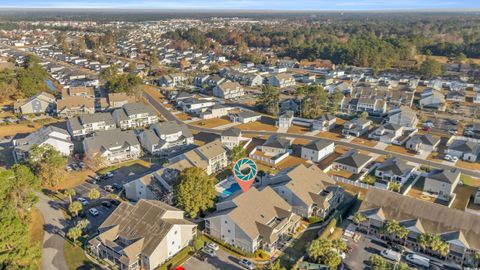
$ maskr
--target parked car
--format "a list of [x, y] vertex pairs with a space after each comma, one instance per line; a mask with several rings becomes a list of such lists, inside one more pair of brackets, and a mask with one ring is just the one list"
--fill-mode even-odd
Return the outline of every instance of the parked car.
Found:
[[458, 161], [458, 157], [449, 155], [450, 154], [448, 154], [444, 156], [444, 159], [448, 161], [454, 162]]
[[69, 165], [67, 165], [65, 169], [68, 173], [69, 172], [73, 170], [71, 166]]
[[250, 270], [251, 270], [255, 269], [255, 265], [251, 262], [248, 260], [244, 258], [243, 258], [239, 260], [239, 264]]
[[203, 247], [202, 250], [202, 252], [212, 257], [215, 257], [216, 256], [216, 252], [213, 250], [207, 247]]
[[90, 214], [94, 216], [98, 216], [99, 215], [99, 211], [95, 208], [94, 207], [89, 209]]
[[80, 197], [76, 200], [79, 201], [83, 206], [84, 204], [84, 206], [89, 204], [89, 201], [86, 199], [82, 197]]
[[80, 168], [77, 164], [74, 163], [70, 165], [73, 169], [73, 170], [77, 171], [81, 169]]
[[411, 263], [422, 267], [429, 268], [430, 264], [430, 260], [427, 258], [419, 255], [413, 254], [409, 254], [406, 256], [406, 260]]
[[385, 249], [380, 252], [380, 254], [381, 256], [387, 259], [394, 261], [399, 262], [401, 258], [401, 254], [390, 249]]
[[112, 186], [110, 185], [106, 185], [105, 187], [104, 185], [104, 190], [109, 192], [113, 192], [114, 190]]
[[120, 201], [113, 199], [109, 201], [111, 202], [110, 203], [113, 205], [119, 205], [120, 203]]
[[111, 178], [115, 175], [111, 172], [108, 172], [104, 175], [108, 178]]
[[109, 208], [113, 207], [112, 206], [112, 204], [108, 201], [102, 201], [102, 206]]
[[113, 183], [112, 185], [113, 189], [120, 189], [123, 187], [121, 185], [117, 183]]
[[212, 242], [207, 242], [206, 245], [207, 247], [215, 251], [219, 250], [219, 246], [216, 244]]

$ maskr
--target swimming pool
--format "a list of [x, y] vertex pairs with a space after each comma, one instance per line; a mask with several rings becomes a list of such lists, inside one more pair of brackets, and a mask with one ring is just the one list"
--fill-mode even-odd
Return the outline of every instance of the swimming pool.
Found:
[[224, 196], [229, 196], [241, 189], [239, 185], [236, 183], [234, 183], [230, 185], [231, 186], [227, 188], [222, 192]]

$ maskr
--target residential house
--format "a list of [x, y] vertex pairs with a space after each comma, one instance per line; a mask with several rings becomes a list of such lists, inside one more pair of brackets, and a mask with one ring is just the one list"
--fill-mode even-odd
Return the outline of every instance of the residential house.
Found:
[[98, 131], [115, 129], [116, 125], [110, 113], [96, 113], [94, 114], [82, 115], [68, 119], [67, 124], [67, 129], [73, 137], [81, 137], [86, 136], [95, 132]]
[[180, 85], [185, 82], [188, 78], [181, 73], [176, 73], [178, 74], [170, 74], [161, 76], [157, 81], [157, 83], [159, 86], [166, 87], [175, 87]]
[[353, 174], [360, 174], [373, 159], [373, 158], [367, 155], [359, 153], [358, 150], [351, 149], [336, 159], [334, 161], [332, 165], [334, 170], [341, 170], [346, 171]]
[[154, 124], [150, 126], [150, 128], [145, 130], [140, 133], [139, 137], [142, 147], [149, 153], [155, 155], [159, 154], [164, 155], [170, 154], [177, 151], [182, 150], [194, 143], [194, 139], [192, 133], [185, 124], [174, 121], [168, 121]]
[[122, 108], [117, 109], [112, 112], [113, 119], [114, 119], [118, 127], [122, 129], [128, 129], [133, 128], [146, 127], [158, 122], [158, 117], [156, 112], [149, 105], [145, 105], [141, 103], [129, 103], [122, 106]]
[[301, 147], [301, 156], [303, 159], [310, 160], [314, 162], [319, 162], [331, 154], [335, 151], [335, 145], [333, 141], [329, 141], [321, 139], [313, 141]]
[[18, 99], [14, 104], [14, 112], [23, 114], [23, 115], [27, 114], [42, 113], [49, 113], [54, 111], [55, 107], [56, 101], [54, 96], [50, 94], [45, 92], [40, 93], [35, 95], [27, 99]]
[[244, 141], [244, 139], [242, 135], [241, 129], [240, 129], [233, 127], [223, 131], [221, 134], [221, 141], [223, 145], [224, 146], [229, 149], [233, 149], [235, 147], [239, 146], [242, 141]]
[[287, 129], [292, 126], [292, 124], [294, 116], [294, 112], [292, 111], [286, 111], [278, 115], [277, 126], [280, 128]]
[[215, 104], [214, 106], [208, 108], [204, 111], [200, 113], [200, 118], [205, 120], [208, 119], [219, 118], [223, 117], [228, 116], [229, 110], [233, 109], [232, 108], [232, 107], [219, 104]]
[[288, 98], [290, 99], [286, 99], [280, 102], [280, 110], [278, 110], [282, 113], [286, 111], [292, 111], [295, 113], [299, 111], [300, 105], [299, 106], [300, 101], [297, 101], [299, 100]]
[[201, 168], [209, 175], [211, 175], [222, 170], [228, 165], [228, 161], [226, 151], [222, 144], [220, 140], [215, 140], [211, 142], [180, 155], [172, 158], [168, 161], [172, 164], [177, 162], [181, 160], [185, 160], [192, 164], [192, 166], [196, 167]]
[[336, 122], [337, 118], [335, 116], [325, 113], [327, 114], [324, 114], [318, 118], [313, 120], [311, 124], [310, 128], [313, 132], [315, 130], [324, 131], [329, 131], [336, 127]]
[[477, 190], [474, 196], [474, 204], [480, 204], [480, 187], [478, 188], [477, 189]]
[[407, 106], [401, 106], [397, 109], [391, 110], [389, 113], [388, 118], [388, 122], [391, 124], [399, 125], [405, 127], [416, 128], [416, 127], [418, 123], [418, 119], [416, 114], [414, 110]]
[[435, 90], [429, 90], [425, 91], [421, 94], [421, 98], [419, 102], [420, 108], [428, 108], [435, 109], [440, 111], [444, 111], [445, 109], [445, 98], [441, 91]]
[[457, 157], [460, 159], [471, 162], [475, 162], [479, 159], [480, 153], [480, 143], [469, 140], [465, 140], [457, 139], [459, 140], [454, 140], [449, 144], [447, 149], [445, 151], [446, 154]]
[[343, 189], [335, 185], [335, 181], [315, 165], [308, 166], [301, 164], [293, 167], [286, 168], [275, 175], [270, 177], [263, 184], [269, 186], [274, 189], [277, 194], [283, 198], [286, 202], [292, 206], [292, 212], [304, 218], [308, 218], [313, 216], [317, 217], [324, 218], [339, 206], [343, 200], [344, 194]]
[[460, 181], [461, 174], [458, 169], [436, 169], [431, 171], [425, 179], [423, 190], [430, 193], [437, 195], [440, 199], [444, 199], [449, 200], [453, 197], [453, 192]]
[[293, 86], [295, 86], [296, 83], [294, 77], [291, 75], [287, 73], [279, 73], [272, 76], [268, 79], [268, 83], [273, 86], [276, 87], [283, 88]]
[[240, 84], [236, 82], [233, 82], [228, 80], [218, 85], [213, 88], [213, 95], [224, 99], [232, 99], [240, 97], [244, 95], [244, 90]]
[[261, 115], [257, 113], [252, 111], [247, 111], [243, 110], [237, 113], [231, 113], [229, 116], [232, 122], [239, 122], [243, 124], [258, 121], [262, 117]]
[[186, 113], [192, 113], [199, 114], [206, 111], [207, 110], [212, 107], [216, 104], [216, 101], [215, 101], [211, 99], [203, 99], [189, 98], [191, 99], [186, 99], [184, 100], [180, 103], [183, 111]]
[[389, 188], [391, 181], [401, 185], [405, 184], [415, 171], [416, 167], [407, 164], [404, 160], [396, 158], [397, 157], [392, 157], [387, 159], [376, 167], [375, 171], [375, 175], [377, 179], [375, 186], [378, 186], [387, 189]]
[[480, 103], [480, 91], [477, 91], [474, 95], [473, 99], [473, 103], [477, 104]]
[[379, 140], [379, 141], [384, 143], [391, 144], [402, 145], [409, 137], [417, 132], [417, 128], [407, 128], [403, 126], [389, 123], [385, 123], [377, 128], [371, 133], [367, 136], [371, 139]]
[[284, 154], [290, 151], [291, 142], [289, 139], [276, 135], [271, 135], [265, 142], [261, 147], [261, 150], [265, 156], [275, 156], [279, 155]]
[[350, 121], [345, 122], [343, 126], [344, 126], [342, 133], [344, 136], [352, 136], [359, 137], [363, 135], [369, 131], [369, 128], [373, 121], [366, 119], [357, 118]]
[[141, 154], [141, 147], [134, 130], [121, 131], [120, 129], [113, 129], [104, 131], [96, 132], [94, 137], [88, 137], [83, 140], [83, 146], [85, 154], [94, 157], [98, 157], [104, 159], [105, 163], [115, 163], [138, 158]]
[[70, 96], [78, 96], [91, 98], [95, 98], [95, 95], [93, 87], [76, 86], [78, 87], [74, 87], [64, 88], [62, 90], [62, 98], [64, 98]]
[[[256, 250], [261, 249], [272, 254], [280, 248], [279, 242], [291, 237], [299, 225], [301, 217], [293, 213], [293, 208], [269, 186], [260, 190], [253, 187], [247, 192], [241, 193], [228, 200], [217, 203], [215, 212], [205, 218], [205, 232], [209, 235], [226, 243], [250, 253], [254, 253]], [[255, 207], [252, 207], [252, 202], [255, 202]]]
[[464, 136], [467, 137], [471, 137], [476, 139], [480, 139], [480, 124], [476, 123], [474, 124], [470, 124], [465, 126], [464, 131]]
[[405, 147], [410, 150], [420, 153], [431, 152], [436, 151], [437, 147], [438, 146], [440, 142], [440, 138], [432, 136], [433, 135], [428, 134], [425, 134], [421, 135], [415, 135], [410, 138], [406, 143]]
[[82, 96], [66, 96], [61, 99], [57, 100], [56, 112], [59, 117], [66, 118], [70, 118], [78, 115], [85, 114], [91, 114], [95, 113], [95, 99], [93, 98]]
[[116, 208], [98, 228], [98, 235], [93, 238], [88, 242], [90, 250], [95, 256], [107, 262], [114, 267], [119, 269], [132, 270], [142, 269], [149, 270], [157, 269], [183, 249], [192, 244], [193, 239], [196, 235], [196, 224], [184, 219], [184, 211], [182, 211], [159, 201], [147, 200], [141, 200], [134, 205], [123, 202]]
[[134, 103], [136, 99], [135, 98], [134, 96], [130, 96], [125, 93], [109, 93], [108, 96], [108, 103], [110, 108], [112, 109], [119, 108], [129, 103]]
[[[395, 220], [410, 231], [405, 239], [400, 239], [393, 237], [394, 241], [403, 244], [409, 248], [421, 252], [425, 250], [420, 247], [420, 236], [427, 233], [440, 236], [442, 240], [446, 241], [449, 245], [449, 252], [446, 259], [448, 262], [460, 264], [472, 259], [474, 255], [480, 248], [480, 233], [477, 226], [480, 222], [480, 216], [456, 209], [406, 196], [396, 193], [378, 189], [369, 189], [360, 207], [360, 211], [367, 219], [359, 224], [359, 230], [375, 235], [379, 237], [384, 234], [383, 227], [388, 220]], [[434, 251], [427, 249], [427, 252], [435, 254]]]
[[12, 140], [13, 148], [13, 157], [16, 162], [21, 162], [26, 161], [33, 146], [45, 146], [47, 145], [58, 151], [65, 156], [70, 156], [73, 151], [73, 144], [71, 140], [70, 134], [65, 130], [54, 126], [45, 126], [40, 129], [27, 135], [26, 137], [22, 138], [15, 138]]

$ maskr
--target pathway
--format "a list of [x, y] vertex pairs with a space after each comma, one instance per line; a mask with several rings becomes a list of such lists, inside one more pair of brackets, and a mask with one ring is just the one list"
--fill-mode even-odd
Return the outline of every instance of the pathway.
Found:
[[66, 221], [65, 220], [59, 203], [53, 201], [47, 196], [42, 193], [38, 193], [39, 199], [37, 207], [42, 214], [45, 222], [44, 227], [45, 232], [44, 237], [42, 253], [42, 269], [55, 270], [69, 270], [65, 260], [64, 251], [64, 238], [58, 234], [64, 229]]

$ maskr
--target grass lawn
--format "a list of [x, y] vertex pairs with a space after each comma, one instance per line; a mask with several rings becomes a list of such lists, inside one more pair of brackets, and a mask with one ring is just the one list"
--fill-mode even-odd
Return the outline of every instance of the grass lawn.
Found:
[[58, 186], [58, 189], [63, 189], [72, 188], [81, 184], [91, 177], [92, 175], [92, 178], [95, 174], [92, 170], [88, 169], [86, 169], [81, 171], [77, 171], [67, 172], [64, 177], [62, 181]]
[[26, 123], [24, 124], [16, 124], [0, 125], [0, 136], [13, 136], [17, 134], [25, 133], [29, 133], [33, 132], [37, 130], [41, 127], [41, 125], [37, 123]]
[[74, 270], [100, 269], [100, 268], [96, 267], [86, 256], [82, 248], [74, 245], [68, 241], [64, 240], [64, 249], [65, 259], [69, 269]]
[[31, 221], [29, 225], [29, 232], [31, 244], [32, 243], [38, 242], [43, 243], [44, 233], [44, 227], [43, 229], [44, 224], [44, 220], [43, 216], [40, 211], [36, 208], [33, 208], [31, 212]]
[[415, 153], [403, 147], [395, 145], [390, 145], [384, 149], [387, 151], [403, 154], [405, 155], [414, 156], [415, 154]]
[[133, 165], [137, 165], [149, 168], [151, 165], [151, 163], [141, 160], [132, 160], [128, 161], [116, 164], [105, 168], [98, 171], [99, 174], [104, 174], [118, 169], [124, 167], [129, 167]]
[[475, 179], [469, 176], [461, 174], [461, 179], [460, 179], [464, 184], [465, 185], [475, 187], [479, 187], [480, 185], [480, 179]]
[[185, 262], [190, 256], [189, 251], [190, 253], [191, 249], [190, 247], [187, 247], [185, 248], [179, 252], [173, 257], [163, 265], [156, 269], [161, 270], [174, 269], [174, 267], [178, 266]]
[[480, 171], [480, 163], [478, 162], [467, 162], [469, 161], [458, 160], [455, 164], [455, 166], [457, 166], [461, 168], [473, 170]]
[[306, 133], [310, 131], [311, 130], [307, 127], [297, 125], [293, 125], [288, 129], [287, 133], [293, 133], [302, 134]]

